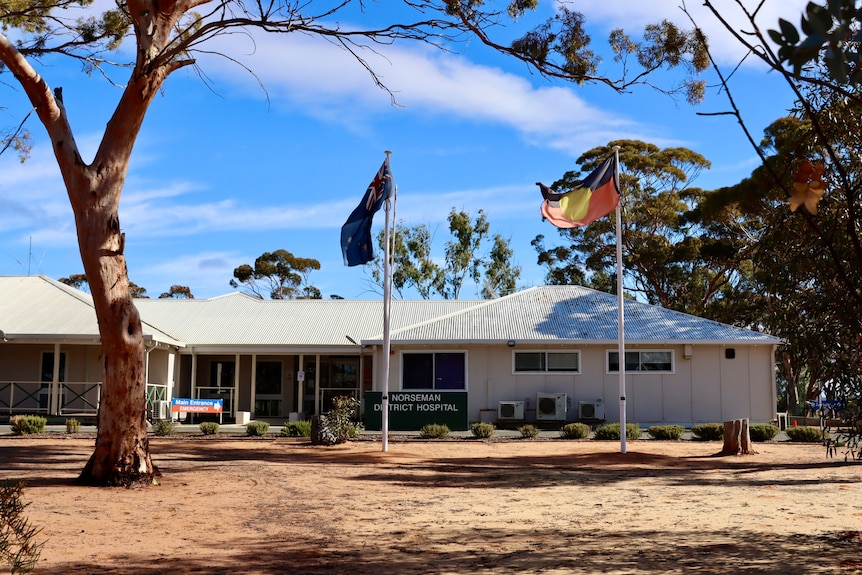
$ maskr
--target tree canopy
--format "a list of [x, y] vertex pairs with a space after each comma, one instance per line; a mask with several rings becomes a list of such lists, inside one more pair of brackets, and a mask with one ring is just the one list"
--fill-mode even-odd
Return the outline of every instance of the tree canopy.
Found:
[[309, 283], [309, 276], [312, 271], [320, 269], [320, 263], [317, 259], [297, 257], [287, 250], [280, 249], [273, 252], [265, 252], [255, 260], [253, 267], [245, 263], [234, 270], [234, 279], [230, 280], [230, 285], [235, 288], [244, 287], [247, 293], [261, 299], [322, 299], [319, 289]]

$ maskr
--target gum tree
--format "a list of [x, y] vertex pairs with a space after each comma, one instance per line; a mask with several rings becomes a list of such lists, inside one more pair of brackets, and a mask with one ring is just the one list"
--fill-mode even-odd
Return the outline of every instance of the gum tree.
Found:
[[[592, 52], [582, 16], [559, 4], [549, 20], [511, 40], [513, 27], [523, 15], [536, 9], [539, 0], [512, 0], [508, 3], [477, 0], [405, 0], [385, 10], [391, 21], [378, 24], [366, 16], [355, 19], [366, 28], [347, 27], [342, 23], [372, 8], [358, 0], [291, 2], [240, 2], [233, 0], [117, 0], [113, 9], [71, 21], [68, 15], [90, 6], [93, 0], [0, 0], [0, 86], [18, 84], [14, 97], [26, 96], [48, 136], [74, 212], [80, 253], [97, 315], [104, 357], [104, 374], [95, 450], [81, 475], [82, 480], [102, 484], [148, 482], [156, 473], [149, 452], [146, 430], [144, 350], [140, 316], [131, 298], [119, 206], [132, 151], [151, 102], [172, 72], [195, 65], [195, 52], [212, 51], [207, 42], [225, 33], [258, 30], [275, 34], [298, 33], [321, 37], [349, 51], [380, 88], [387, 88], [361, 54], [395, 42], [416, 41], [455, 51], [461, 42], [476, 42], [526, 63], [543, 76], [567, 81], [600, 83], [620, 91], [645, 82], [652, 71], [682, 64], [702, 70], [705, 64], [702, 38], [667, 23], [648, 27], [641, 43], [616, 30], [609, 41], [623, 75], [613, 79], [597, 74], [598, 57]], [[127, 38], [134, 49], [130, 62], [118, 61], [116, 70], [127, 74], [117, 103], [93, 158], [82, 158], [63, 103], [62, 88], [49, 85], [50, 68], [39, 66], [45, 57], [66, 55], [72, 67], [84, 64], [85, 70], [103, 72], [111, 52], [118, 50]], [[690, 100], [702, 95], [702, 83], [689, 79], [681, 83]]]

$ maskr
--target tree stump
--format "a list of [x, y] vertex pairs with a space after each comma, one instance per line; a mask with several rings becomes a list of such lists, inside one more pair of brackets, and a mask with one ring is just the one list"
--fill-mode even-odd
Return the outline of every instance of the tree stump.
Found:
[[724, 422], [723, 447], [721, 455], [744, 455], [757, 453], [752, 449], [749, 428], [749, 420], [747, 419], [738, 419]]

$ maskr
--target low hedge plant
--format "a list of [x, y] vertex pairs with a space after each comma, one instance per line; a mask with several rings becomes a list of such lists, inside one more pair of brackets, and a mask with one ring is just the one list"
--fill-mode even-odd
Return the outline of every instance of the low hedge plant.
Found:
[[692, 426], [691, 431], [694, 438], [701, 441], [715, 441], [723, 439], [724, 431], [724, 426], [720, 423], [707, 423]]
[[[594, 434], [594, 439], [599, 440], [621, 440], [620, 423], [616, 422], [603, 425], [597, 428]], [[636, 440], [640, 438], [642, 433], [639, 424], [635, 423], [626, 423], [626, 440]]]
[[420, 437], [424, 439], [439, 439], [447, 437], [451, 431], [446, 424], [427, 424], [420, 429]]
[[658, 440], [680, 440], [684, 432], [684, 427], [677, 425], [664, 425], [662, 426], [652, 426], [647, 429], [647, 432], [651, 438]]
[[778, 434], [780, 430], [777, 426], [765, 423], [753, 424], [749, 426], [749, 431], [750, 439], [754, 442], [764, 442], [773, 440]]
[[174, 422], [170, 420], [158, 420], [153, 423], [152, 427], [153, 433], [157, 436], [168, 436], [174, 434], [176, 430]]
[[497, 429], [493, 424], [485, 422], [476, 422], [471, 427], [471, 431], [474, 437], [482, 439], [486, 439], [492, 437]]
[[521, 435], [522, 438], [530, 439], [535, 437], [539, 435], [540, 430], [533, 425], [529, 424], [525, 424], [525, 425], [518, 427], [517, 430]]
[[798, 427], [788, 427], [785, 432], [790, 440], [794, 442], [808, 442], [810, 443], [822, 441], [823, 436], [820, 428], [811, 426], [800, 426]]
[[250, 421], [246, 426], [246, 432], [248, 436], [264, 436], [268, 433], [269, 429], [269, 423], [265, 421]]
[[200, 423], [199, 428], [203, 435], [214, 435], [218, 433], [219, 429], [219, 424], [216, 422], [209, 421]]
[[17, 435], [39, 434], [44, 432], [47, 422], [47, 418], [36, 415], [16, 415], [9, 418], [9, 422], [12, 432]]
[[284, 437], [311, 437], [311, 420], [301, 420], [299, 421], [285, 422], [281, 430], [281, 435]]
[[584, 439], [588, 437], [591, 432], [591, 428], [586, 424], [578, 422], [568, 423], [560, 427], [560, 436], [565, 439]]

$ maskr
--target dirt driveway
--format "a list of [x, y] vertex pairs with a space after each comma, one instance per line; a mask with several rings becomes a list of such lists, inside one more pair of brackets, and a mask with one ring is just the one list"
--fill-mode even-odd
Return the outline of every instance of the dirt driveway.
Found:
[[544, 574], [829, 574], [862, 573], [862, 466], [826, 458], [822, 446], [784, 443], [756, 444], [757, 455], [715, 458], [721, 443], [629, 441], [627, 454], [620, 454], [617, 442], [548, 440], [505, 440], [391, 441], [385, 454], [379, 442], [361, 441], [333, 447], [313, 447], [303, 439], [173, 437], [152, 439], [152, 453], [163, 474], [159, 486], [133, 489], [81, 487], [73, 482], [92, 450], [92, 437], [0, 438], [0, 480], [24, 480], [29, 517], [42, 531], [44, 546], [37, 574], [324, 574], [383, 575], [491, 573]]

